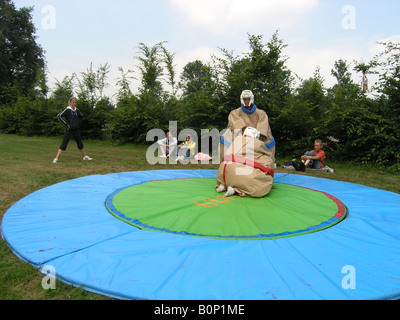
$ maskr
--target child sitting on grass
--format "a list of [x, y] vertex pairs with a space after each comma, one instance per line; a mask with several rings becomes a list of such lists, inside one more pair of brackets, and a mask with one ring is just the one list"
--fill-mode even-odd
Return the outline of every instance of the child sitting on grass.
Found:
[[314, 145], [314, 150], [310, 151], [308, 151], [302, 156], [301, 157], [301, 162], [297, 162], [294, 158], [291, 164], [297, 172], [298, 171], [304, 171], [307, 169], [313, 169], [318, 170], [323, 168], [324, 166], [324, 162], [326, 157], [325, 153], [322, 149], [323, 145], [322, 140], [318, 139], [316, 139]]
[[322, 169], [324, 166], [324, 162], [326, 157], [325, 153], [322, 149], [323, 145], [322, 141], [319, 139], [317, 139], [314, 144], [314, 150], [306, 152], [301, 158], [306, 168], [317, 169]]

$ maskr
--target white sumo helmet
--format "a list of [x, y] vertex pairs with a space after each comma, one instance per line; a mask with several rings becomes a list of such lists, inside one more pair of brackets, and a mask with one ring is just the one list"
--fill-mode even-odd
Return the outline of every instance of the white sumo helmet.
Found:
[[250, 104], [251, 106], [254, 102], [254, 96], [252, 92], [253, 91], [248, 90], [244, 90], [244, 92], [243, 90], [240, 97], [242, 105], [245, 106], [244, 101], [245, 98], [249, 98], [250, 100]]
[[259, 139], [260, 137], [260, 132], [255, 128], [251, 127], [247, 127], [244, 132], [244, 135], [247, 136], [251, 137], [255, 139]]

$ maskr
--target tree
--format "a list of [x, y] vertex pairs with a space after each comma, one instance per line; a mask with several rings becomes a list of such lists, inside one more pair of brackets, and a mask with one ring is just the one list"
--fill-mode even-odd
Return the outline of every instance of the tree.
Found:
[[[153, 128], [167, 128], [170, 120], [177, 120], [172, 118], [174, 116], [173, 109], [177, 101], [173, 95], [175, 88], [175, 74], [173, 62], [174, 55], [169, 53], [164, 46], [165, 41], [157, 43], [151, 47], [148, 46], [143, 43], [139, 43], [139, 51], [140, 55], [136, 57], [139, 61], [139, 69], [141, 73], [141, 85], [139, 89], [138, 99], [134, 106], [138, 111], [136, 120], [140, 114], [142, 118], [134, 124], [139, 132], [138, 139], [143, 139], [141, 142], [145, 141], [147, 131]], [[164, 90], [162, 77], [167, 74], [167, 83], [171, 85], [173, 93]], [[167, 73], [164, 72], [167, 68]]]
[[[398, 171], [400, 171], [400, 156], [398, 152], [398, 147], [400, 144], [400, 63], [400, 43], [394, 43], [390, 41], [385, 43], [379, 43], [386, 47], [373, 62], [382, 68], [382, 72], [380, 75], [378, 86], [378, 90], [382, 95], [382, 102], [384, 102], [381, 107], [380, 110], [382, 116], [385, 120], [386, 125], [381, 129], [385, 131], [384, 140], [381, 144], [382, 151], [385, 151], [386, 165], [390, 164]], [[381, 58], [381, 62], [377, 61]]]
[[349, 66], [346, 61], [340, 59], [334, 63], [334, 69], [331, 70], [331, 74], [336, 78], [337, 82], [333, 87], [328, 89], [328, 102], [330, 106], [327, 108], [336, 107], [343, 112], [344, 111], [356, 105], [361, 102], [362, 95], [362, 91], [360, 87], [353, 82], [351, 78], [352, 76], [349, 70]]
[[169, 84], [171, 88], [171, 92], [172, 96], [175, 96], [177, 87], [176, 80], [175, 81], [176, 75], [174, 61], [175, 54], [171, 53], [162, 45], [161, 48], [164, 55], [163, 62], [165, 63], [165, 67], [167, 70], [167, 81], [166, 79], [167, 84]]
[[248, 68], [254, 92], [261, 97], [260, 105], [264, 106], [270, 117], [277, 116], [282, 108], [288, 103], [291, 93], [291, 86], [293, 79], [290, 71], [286, 66], [287, 57], [283, 56], [282, 52], [286, 46], [278, 36], [278, 30], [272, 36], [269, 42], [265, 46], [262, 42], [262, 36], [249, 36], [249, 40], [251, 52], [248, 54], [249, 64]]
[[162, 50], [162, 46], [164, 42], [160, 42], [151, 47], [148, 46], [143, 43], [139, 43], [139, 52], [141, 55], [136, 57], [139, 61], [139, 65], [138, 67], [141, 73], [141, 82], [140, 93], [149, 93], [159, 98], [162, 94], [162, 84], [160, 79], [163, 74], [163, 59], [160, 53]]
[[365, 93], [369, 92], [369, 90], [367, 74], [370, 73], [370, 69], [374, 67], [374, 63], [367, 64], [363, 62], [356, 62], [356, 64], [354, 68], [355, 71], [363, 73], [362, 74], [362, 76], [361, 83], [360, 83], [362, 91]]
[[74, 95], [74, 81], [75, 75], [70, 76], [72, 77], [65, 76], [62, 81], [56, 80], [55, 88], [51, 94], [50, 99], [61, 101], [65, 103]]
[[9, 0], [2, 0], [0, 3], [0, 90], [2, 102], [9, 102], [10, 97], [3, 93], [11, 88], [9, 87], [15, 87], [20, 94], [23, 94], [30, 91], [37, 85], [40, 74], [44, 74], [45, 64], [44, 51], [36, 41], [37, 37], [35, 35], [36, 30], [32, 21], [32, 7], [26, 8], [16, 9], [14, 4]]
[[320, 73], [320, 67], [317, 67], [314, 73], [314, 76], [304, 81], [298, 89], [297, 94], [300, 101], [307, 103], [311, 112], [310, 116], [316, 120], [320, 119], [325, 108], [325, 90], [323, 84], [323, 79]]
[[180, 87], [183, 91], [183, 96], [186, 97], [193, 93], [208, 89], [212, 87], [213, 85], [211, 69], [210, 67], [205, 65], [202, 61], [196, 60], [188, 63], [184, 67], [181, 76], [181, 80], [179, 83]]
[[110, 66], [106, 62], [103, 66], [101, 63], [97, 70], [93, 70], [93, 63], [91, 63], [89, 68], [87, 68], [86, 72], [81, 72], [82, 79], [75, 77], [78, 82], [78, 87], [79, 89], [77, 93], [79, 99], [88, 102], [93, 109], [99, 100], [105, 99], [104, 91], [108, 86], [106, 80], [108, 76]]
[[350, 72], [348, 70], [348, 66], [346, 61], [342, 59], [340, 59], [334, 63], [334, 69], [331, 70], [331, 74], [337, 79], [338, 85], [342, 86], [346, 86], [351, 83], [352, 83], [351, 76]]
[[46, 69], [44, 68], [39, 68], [38, 70], [37, 77], [35, 85], [33, 89], [33, 95], [36, 97], [42, 98], [46, 98], [49, 91], [49, 88], [47, 84], [47, 80]]
[[215, 85], [213, 79], [211, 68], [199, 60], [195, 60], [186, 64], [183, 69], [179, 84], [182, 91], [182, 96], [178, 104], [179, 108], [177, 112], [177, 116], [184, 127], [188, 127], [198, 131], [200, 133], [201, 129], [206, 129], [215, 127], [215, 119], [214, 115], [217, 114], [214, 98]]
[[133, 94], [130, 88], [131, 79], [132, 80], [136, 78], [130, 75], [134, 72], [131, 70], [129, 70], [125, 72], [123, 68], [122, 67], [118, 67], [119, 72], [121, 73], [121, 77], [116, 80], [118, 80], [116, 84], [116, 85], [120, 87], [116, 95], [117, 97], [117, 104], [122, 103], [132, 96]]
[[273, 118], [279, 114], [281, 109], [288, 103], [291, 93], [291, 86], [293, 79], [290, 71], [285, 65], [287, 58], [283, 56], [282, 52], [286, 45], [278, 37], [278, 30], [273, 35], [268, 43], [264, 44], [262, 35], [248, 35], [250, 50], [243, 57], [235, 56], [226, 50], [222, 49], [223, 57], [214, 57], [214, 65], [217, 70], [216, 73], [220, 75], [218, 82], [218, 88], [219, 95], [224, 98], [221, 102], [221, 110], [227, 114], [236, 106], [238, 106], [239, 98], [241, 92], [246, 89], [252, 90], [256, 98], [256, 105], [266, 111], [269, 116]]
[[[390, 116], [393, 117], [400, 117], [400, 43], [386, 42], [388, 43], [378, 43], [385, 46], [385, 48], [374, 61], [374, 65], [378, 65], [384, 70], [380, 76], [378, 86], [378, 91], [382, 93], [388, 100]], [[378, 63], [378, 59], [381, 59], [382, 61]], [[397, 124], [398, 127], [398, 121]]]
[[240, 102], [239, 98], [242, 91], [249, 88], [247, 83], [248, 75], [245, 69], [247, 65], [242, 58], [225, 49], [221, 48], [222, 58], [212, 54], [212, 63], [213, 63], [211, 72], [213, 75], [213, 79], [216, 86], [215, 93], [215, 101], [218, 105], [219, 115], [218, 127], [222, 128], [226, 127], [229, 112], [236, 107], [240, 106]]

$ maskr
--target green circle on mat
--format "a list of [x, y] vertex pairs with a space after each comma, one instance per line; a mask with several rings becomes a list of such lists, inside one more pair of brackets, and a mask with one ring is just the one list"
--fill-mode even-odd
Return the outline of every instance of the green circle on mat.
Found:
[[253, 198], [233, 196], [225, 198], [215, 190], [216, 179], [206, 178], [194, 178], [192, 179], [159, 180], [131, 186], [110, 195], [106, 201], [107, 209], [118, 218], [138, 228], [184, 235], [223, 239], [247, 240], [258, 239], [274, 239], [299, 235], [322, 230], [337, 224], [346, 216], [346, 208], [338, 199], [326, 193], [292, 185], [274, 182], [272, 191], [264, 198]]

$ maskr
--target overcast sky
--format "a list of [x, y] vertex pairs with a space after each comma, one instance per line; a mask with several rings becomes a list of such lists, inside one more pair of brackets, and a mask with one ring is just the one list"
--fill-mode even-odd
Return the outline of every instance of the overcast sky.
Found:
[[[179, 74], [186, 63], [199, 59], [206, 63], [210, 61], [211, 54], [220, 54], [220, 47], [239, 55], [248, 50], [248, 34], [263, 35], [264, 44], [268, 42], [275, 31], [279, 28], [279, 38], [288, 45], [284, 52], [289, 58], [287, 65], [289, 69], [304, 79], [311, 77], [319, 65], [327, 88], [336, 82], [330, 73], [335, 61], [339, 59], [369, 62], [383, 47], [377, 45], [377, 41], [390, 40], [400, 43], [400, 24], [399, 19], [400, 1], [396, 0], [347, 0], [137, 0], [14, 0], [16, 7], [34, 7], [33, 20], [37, 30], [38, 42], [46, 52], [48, 79], [51, 90], [55, 79], [60, 81], [66, 76], [86, 71], [92, 62], [95, 69], [101, 64], [107, 63], [111, 66], [108, 81], [107, 95], [111, 96], [117, 89], [115, 85], [119, 76], [118, 67], [137, 70], [138, 61], [133, 58], [138, 54], [138, 44], [142, 42], [149, 46], [161, 41], [167, 41], [166, 48], [175, 55], [176, 70]], [[352, 71], [354, 80], [359, 82], [361, 76]], [[136, 92], [136, 86], [133, 82], [131, 91]]]

